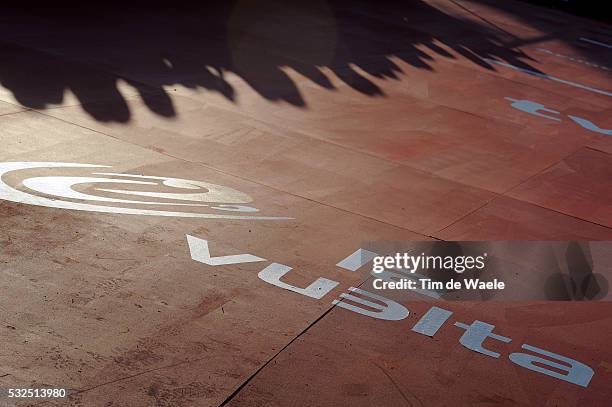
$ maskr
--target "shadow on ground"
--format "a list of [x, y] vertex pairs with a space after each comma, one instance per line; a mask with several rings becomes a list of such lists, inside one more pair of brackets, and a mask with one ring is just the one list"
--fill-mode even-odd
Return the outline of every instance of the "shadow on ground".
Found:
[[[4, 57], [0, 63], [0, 83], [23, 106], [38, 109], [61, 104], [68, 89], [88, 113], [100, 121], [127, 122], [131, 118], [125, 94], [118, 88], [120, 81], [127, 82], [151, 109], [159, 115], [170, 117], [177, 115], [167, 89], [177, 85], [216, 92], [235, 102], [239, 90], [227, 80], [228, 72], [237, 75], [261, 96], [270, 101], [281, 101], [299, 107], [307, 107], [298, 86], [285, 72], [290, 69], [326, 89], [335, 90], [330, 75], [366, 96], [380, 96], [384, 93], [369, 77], [393, 80], [404, 74], [393, 61], [397, 58], [418, 69], [434, 70], [432, 63], [439, 58], [464, 58], [486, 69], [495, 69], [482, 58], [494, 58], [520, 67], [537, 70], [529, 65], [530, 59], [514, 47], [520, 44], [510, 35], [486, 21], [459, 19], [421, 0], [389, 1], [327, 1], [289, 2], [280, 0], [238, 1], [214, 1], [196, 7], [174, 1], [162, 6], [147, 2], [98, 2], [94, 4], [56, 2], [42, 9], [7, 8], [0, 17], [0, 49]], [[113, 109], [94, 109], [89, 102], [102, 100], [113, 103]]]

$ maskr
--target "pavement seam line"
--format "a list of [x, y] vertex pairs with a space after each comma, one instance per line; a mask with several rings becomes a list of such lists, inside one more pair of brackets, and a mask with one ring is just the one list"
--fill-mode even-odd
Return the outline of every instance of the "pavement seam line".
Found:
[[52, 119], [53, 119], [88, 130], [107, 137], [119, 142], [124, 143], [157, 153], [173, 159], [205, 167], [221, 174], [227, 175], [245, 181], [268, 188], [275, 191], [279, 192], [340, 211], [367, 219], [415, 234], [437, 240], [440, 240], [424, 232], [418, 232], [407, 228], [403, 226], [397, 225], [359, 213], [355, 212], [326, 203], [291, 192], [287, 191], [253, 180], [214, 167], [205, 163], [197, 161], [192, 161], [172, 155], [167, 152], [161, 152], [151, 147], [145, 146], [128, 141], [97, 130], [50, 115], [38, 110], [31, 111]]
[[[24, 110], [22, 110], [11, 112], [0, 114], [0, 117], [4, 117], [12, 115], [20, 114], [21, 113], [25, 113], [31, 111], [33, 111], [32, 110], [28, 108], [24, 108]], [[19, 105], [15, 105], [13, 106], [17, 106]]]
[[[302, 331], [286, 344], [242, 383], [218, 406], [223, 407], [236, 395], [261, 371], [273, 360], [296, 340], [305, 333], [313, 326], [322, 319], [338, 305], [332, 304], [330, 308], [305, 327]], [[77, 390], [71, 394], [81, 394], [101, 387], [137, 377], [153, 372], [175, 367], [178, 366], [206, 360], [206, 357], [186, 360], [172, 364], [150, 369], [109, 381], [97, 384], [83, 389]], [[31, 406], [41, 405], [50, 402], [45, 400]], [[357, 287], [362, 287], [368, 279], [369, 277], [363, 280]], [[338, 301], [342, 302], [343, 298]]]
[[584, 148], [607, 154], [605, 151], [601, 151], [595, 148], [593, 148], [587, 145], [584, 145], [577, 148], [566, 156], [546, 167], [537, 173], [530, 176], [492, 198], [480, 207], [468, 213], [455, 221], [452, 222], [448, 225], [432, 233], [433, 237], [445, 230], [451, 227], [460, 221], [479, 210], [489, 206], [493, 201], [502, 197], [509, 199], [512, 199], [532, 205], [542, 209], [546, 210], [581, 221], [612, 230], [612, 227], [592, 221], [551, 208], [549, 208], [533, 202], [517, 198], [507, 195], [508, 193], [526, 183], [530, 180], [541, 175], [561, 162]]
[[[307, 326], [304, 329], [277, 352], [266, 362], [261, 366], [229, 395], [218, 407], [225, 407], [235, 397], [268, 365], [299, 338], [331, 312], [338, 305], [332, 303], [331, 307]], [[358, 288], [363, 286], [369, 278], [369, 277], [363, 280], [357, 287]], [[344, 298], [340, 298], [337, 302], [343, 302]]]

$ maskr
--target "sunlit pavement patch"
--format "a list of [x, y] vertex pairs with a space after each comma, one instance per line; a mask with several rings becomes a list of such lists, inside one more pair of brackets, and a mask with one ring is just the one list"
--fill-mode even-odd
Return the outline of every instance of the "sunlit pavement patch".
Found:
[[[302, 405], [334, 406], [343, 404], [347, 400], [357, 406], [410, 404], [416, 406], [467, 405], [488, 400], [503, 400], [509, 405], [546, 405], [550, 400], [578, 405], [606, 406], [610, 393], [607, 383], [611, 374], [598, 362], [609, 358], [605, 343], [610, 334], [610, 303], [591, 304], [560, 304], [542, 303], [533, 305], [501, 303], [483, 305], [474, 303], [436, 305], [452, 313], [450, 320], [471, 324], [475, 320], [494, 325], [496, 334], [512, 340], [508, 343], [490, 338], [482, 344], [501, 356], [495, 358], [469, 349], [470, 345], [465, 339], [466, 329], [449, 323], [431, 337], [413, 331], [433, 306], [423, 302], [405, 303], [411, 313], [405, 321], [392, 322], [372, 319], [340, 309], [335, 310], [292, 344], [250, 382], [228, 405], [234, 406], [269, 405], [283, 405], [299, 394]], [[530, 352], [522, 349], [523, 343], [546, 342], [549, 349], [559, 354], [580, 354], [583, 362], [590, 364], [597, 373], [586, 389], [516, 365], [507, 357], [514, 352]], [[589, 335], [589, 345], [584, 342], [584, 335]]]
[[24, 110], [26, 109], [22, 107], [14, 104], [7, 103], [0, 101], [0, 116], [3, 115], [16, 113]]
[[[363, 239], [423, 239], [420, 235], [265, 187], [203, 166], [182, 161], [32, 112], [19, 117], [1, 117], [0, 137], [5, 147], [0, 157], [18, 170], [2, 175], [6, 194], [29, 190], [24, 202], [0, 201], [0, 222], [3, 232], [0, 268], [7, 281], [1, 288], [4, 324], [13, 328], [3, 330], [2, 383], [6, 386], [21, 386], [25, 383], [64, 383], [78, 400], [76, 392], [98, 386], [106, 392], [129, 375], [146, 382], [144, 392], [134, 390], [124, 397], [136, 406], [148, 398], [146, 389], [158, 382], [162, 393], [168, 376], [190, 381], [184, 386], [195, 386], [198, 397], [216, 405], [254, 370], [331, 306], [275, 293], [257, 284], [258, 263], [220, 266], [220, 271], [209, 272], [191, 258], [185, 235], [205, 236], [216, 243], [209, 252], [234, 253], [246, 249], [292, 265], [301, 273], [295, 286], [325, 271], [332, 278], [348, 286], [359, 284], [361, 276], [344, 274], [334, 268], [338, 255], [359, 246]], [[235, 218], [235, 211], [225, 211], [231, 218], [187, 218], [180, 216], [144, 216], [140, 213], [123, 213], [125, 207], [166, 212], [168, 205], [152, 205], [132, 202], [159, 201], [176, 195], [150, 195], [177, 193], [191, 194], [206, 189], [196, 203], [210, 205], [255, 205], [259, 212], [243, 212], [241, 216], [280, 215], [283, 219]], [[97, 203], [95, 210], [81, 211], [72, 206], [76, 202]], [[75, 167], [51, 168], [53, 163], [72, 163]], [[33, 205], [43, 196], [52, 207]], [[105, 163], [83, 168], [81, 163], [99, 162], [102, 155]], [[99, 206], [116, 209], [120, 213], [99, 212]], [[33, 337], [30, 333], [42, 325], [50, 326]], [[41, 168], [26, 168], [30, 162], [43, 163]], [[156, 185], [118, 182], [125, 179]], [[214, 208], [196, 206], [193, 213]], [[103, 198], [115, 198], [133, 203], [107, 201]], [[17, 133], [26, 126], [29, 134]], [[189, 208], [177, 206], [182, 213]]]

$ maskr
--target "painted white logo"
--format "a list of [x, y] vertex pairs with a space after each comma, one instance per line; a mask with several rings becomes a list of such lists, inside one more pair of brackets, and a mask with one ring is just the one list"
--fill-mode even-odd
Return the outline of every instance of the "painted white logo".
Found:
[[[176, 178], [102, 172], [93, 173], [89, 176], [78, 177], [70, 176], [48, 176], [27, 178], [22, 181], [22, 185], [30, 191], [52, 197], [48, 198], [23, 191], [8, 185], [3, 178], [8, 173], [21, 170], [41, 168], [109, 168], [109, 166], [89, 164], [42, 162], [0, 162], [0, 199], [20, 203], [55, 208], [108, 213], [175, 217], [220, 219], [284, 220], [293, 218], [245, 215], [237, 213], [257, 213], [259, 209], [245, 205], [253, 200], [249, 195], [228, 187], [205, 182]], [[140, 197], [134, 200], [93, 195], [77, 191], [74, 187], [84, 184], [121, 184], [159, 186], [192, 190], [191, 193], [175, 193], [106, 188], [95, 188], [96, 191]], [[221, 213], [209, 213], [151, 209], [144, 209], [126, 206], [124, 204], [205, 208]], [[123, 206], [106, 206], [100, 203], [121, 204]], [[99, 203], [86, 203], [77, 201], [93, 201]]]

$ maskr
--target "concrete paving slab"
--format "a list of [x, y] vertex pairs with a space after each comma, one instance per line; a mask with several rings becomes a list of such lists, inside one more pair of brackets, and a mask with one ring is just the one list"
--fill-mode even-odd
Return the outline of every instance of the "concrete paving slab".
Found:
[[[258, 122], [246, 117], [205, 105], [185, 98], [175, 97], [174, 102], [182, 123], [178, 134], [173, 122], [154, 116], [141, 103], [133, 103], [131, 123], [126, 126], [101, 123], [93, 120], [78, 107], [55, 109], [47, 114], [95, 130], [187, 160], [201, 162], [228, 173], [239, 174], [259, 183], [313, 200], [424, 234], [433, 233], [481, 206], [493, 197], [492, 193], [451, 181], [397, 164], [337, 146]], [[101, 110], [112, 109], [112, 104], [93, 107]], [[415, 216], [408, 218], [404, 215], [407, 211]], [[387, 197], [381, 203], [380, 196]], [[447, 203], [441, 207], [440, 201]]]
[[[552, 351], [581, 357], [584, 362], [596, 366], [611, 356], [604, 343], [604, 336], [610, 335], [609, 304], [550, 304], [489, 303], [484, 307], [480, 304], [434, 304], [454, 313], [450, 319], [470, 325], [474, 319], [495, 325], [495, 332], [510, 338], [510, 344], [488, 339], [486, 346], [502, 355], [497, 358], [481, 354], [465, 348], [457, 340], [465, 331], [453, 325], [450, 320], [433, 338], [410, 330], [432, 305], [425, 302], [404, 302], [412, 314], [404, 321], [381, 321], [341, 309], [333, 309], [327, 317], [299, 338], [263, 369], [228, 405], [233, 406], [283, 406], [290, 405], [313, 406], [332, 406], [349, 403], [356, 406], [389, 405], [435, 406], [440, 405], [591, 405], [604, 406], [611, 394], [606, 382], [611, 374], [601, 367], [597, 368], [600, 378], [591, 382], [599, 391], [589, 392], [577, 388], [575, 384], [554, 381], [548, 376], [530, 371], [512, 363], [507, 356], [510, 352], [521, 352], [521, 344], [547, 345]], [[583, 341], [583, 330], [597, 331], [588, 344]]]
[[16, 105], [4, 102], [0, 102], [0, 115], [10, 114], [18, 112], [25, 110], [23, 107]]
[[[3, 150], [1, 159], [85, 163], [113, 166], [112, 172], [195, 178], [225, 185], [232, 184], [257, 201], [262, 215], [283, 217], [279, 219], [206, 219], [115, 214], [49, 208], [2, 201], [2, 229], [9, 232], [2, 238], [2, 271], [10, 278], [3, 287], [3, 298], [31, 298], [26, 305], [18, 301], [3, 302], [3, 358], [4, 385], [36, 385], [70, 383], [71, 389], [95, 388], [130, 376], [179, 367], [176, 374], [181, 375], [190, 369], [205, 383], [197, 386], [208, 389], [199, 395], [214, 404], [223, 399], [227, 391], [241, 383], [258, 366], [326, 310], [320, 306], [289, 295], [287, 304], [256, 277], [266, 263], [237, 267], [213, 267], [191, 260], [185, 235], [190, 234], [209, 240], [211, 251], [232, 253], [249, 252], [279, 262], [291, 263], [298, 273], [288, 281], [308, 285], [309, 273], [340, 277], [346, 286], [359, 283], [360, 276], [330, 267], [357, 249], [364, 240], [425, 238], [407, 231], [239, 179], [217, 171], [119, 141], [105, 135], [34, 112], [0, 117]], [[3, 181], [17, 186], [37, 172], [33, 169], [4, 174]], [[42, 170], [44, 176], [72, 174], [81, 176], [107, 168], [65, 171]], [[285, 230], [284, 245], [278, 246], [276, 235], [265, 232], [273, 227]], [[149, 398], [146, 394], [132, 393], [140, 403]], [[14, 136], [18, 131], [27, 136], [22, 145]], [[217, 354], [217, 363], [204, 356], [209, 352]], [[287, 319], [268, 316], [286, 312]], [[300, 317], [290, 310], [299, 307]], [[264, 320], [272, 324], [262, 330]], [[250, 338], [245, 348], [245, 334]], [[347, 240], [345, 234], [355, 237]]]
[[612, 227], [612, 208], [609, 203], [611, 190], [609, 180], [612, 176], [610, 169], [612, 158], [609, 154], [599, 151], [585, 148], [568, 157], [558, 164], [509, 192], [509, 196], [540, 205], [608, 227]]
[[500, 197], [493, 200], [485, 206], [435, 234], [436, 237], [445, 240], [557, 240], [563, 239], [580, 240], [609, 240], [612, 236], [612, 229], [568, 215], [526, 202], [506, 197]]

